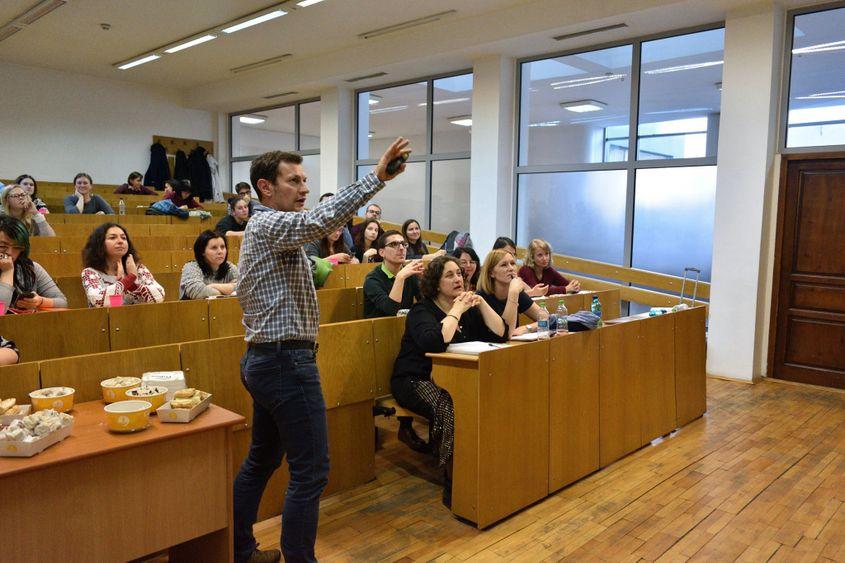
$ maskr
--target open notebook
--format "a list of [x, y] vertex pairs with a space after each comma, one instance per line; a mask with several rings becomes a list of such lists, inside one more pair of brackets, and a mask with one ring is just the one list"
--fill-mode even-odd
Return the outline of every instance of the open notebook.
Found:
[[495, 349], [506, 347], [506, 344], [490, 343], [478, 341], [472, 341], [456, 344], [450, 344], [447, 348], [446, 353], [453, 353], [471, 355], [477, 355], [481, 353]]

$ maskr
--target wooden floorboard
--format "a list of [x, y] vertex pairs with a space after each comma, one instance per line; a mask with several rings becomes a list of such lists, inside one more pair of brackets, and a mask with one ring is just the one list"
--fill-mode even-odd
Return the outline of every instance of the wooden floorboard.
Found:
[[[845, 561], [845, 394], [811, 387], [784, 385], [768, 381], [754, 385], [708, 379], [708, 415], [482, 532], [455, 519], [440, 503], [441, 473], [429, 458], [411, 451], [395, 439], [396, 421], [377, 421], [381, 429], [376, 459], [376, 481], [323, 500], [316, 553], [321, 561], [728, 561]], [[256, 535], [262, 548], [278, 547], [280, 520], [276, 518], [256, 525]]]

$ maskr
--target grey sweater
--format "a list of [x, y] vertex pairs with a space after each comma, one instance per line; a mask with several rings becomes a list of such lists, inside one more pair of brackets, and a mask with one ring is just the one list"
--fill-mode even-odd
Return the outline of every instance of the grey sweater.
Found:
[[[35, 292], [42, 297], [53, 299], [55, 308], [68, 308], [67, 300], [55, 282], [41, 265], [33, 261], [34, 266], [35, 280]], [[0, 300], [7, 304], [7, 307], [13, 307], [12, 300], [14, 289], [11, 285], [0, 282]]]
[[210, 284], [227, 283], [231, 283], [236, 281], [238, 277], [238, 267], [229, 261], [229, 270], [224, 279], [220, 280], [214, 279], [214, 275], [209, 276], [205, 276], [196, 261], [192, 260], [183, 266], [180, 284], [180, 299], [202, 299], [214, 296], [220, 295], [220, 292], [215, 289], [207, 287]]

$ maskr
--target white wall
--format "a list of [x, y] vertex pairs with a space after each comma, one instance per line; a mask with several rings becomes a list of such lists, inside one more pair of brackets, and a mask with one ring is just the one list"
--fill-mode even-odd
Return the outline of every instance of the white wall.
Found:
[[0, 153], [0, 178], [13, 178], [22, 173], [32, 174], [37, 180], [70, 182], [77, 172], [85, 171], [92, 175], [95, 183], [119, 184], [125, 182], [129, 172], [136, 170], [143, 174], [148, 166], [153, 135], [214, 140], [216, 114], [182, 107], [175, 96], [170, 96], [163, 90], [52, 70], [0, 63], [0, 83], [2, 87]]

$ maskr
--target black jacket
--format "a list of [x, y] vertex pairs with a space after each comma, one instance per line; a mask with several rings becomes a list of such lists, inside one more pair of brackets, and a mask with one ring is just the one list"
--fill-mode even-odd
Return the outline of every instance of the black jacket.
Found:
[[189, 178], [188, 163], [187, 155], [181, 149], [176, 152], [173, 178], [180, 180], [184, 180]]
[[199, 197], [201, 201], [213, 199], [212, 185], [211, 180], [211, 174], [206, 157], [207, 153], [203, 147], [199, 146], [192, 150], [188, 158], [188, 165], [189, 179], [195, 194]]
[[165, 181], [171, 178], [170, 170], [165, 147], [159, 143], [154, 143], [150, 148], [151, 156], [149, 165], [144, 178], [144, 185], [152, 185], [158, 190], [163, 190]]

